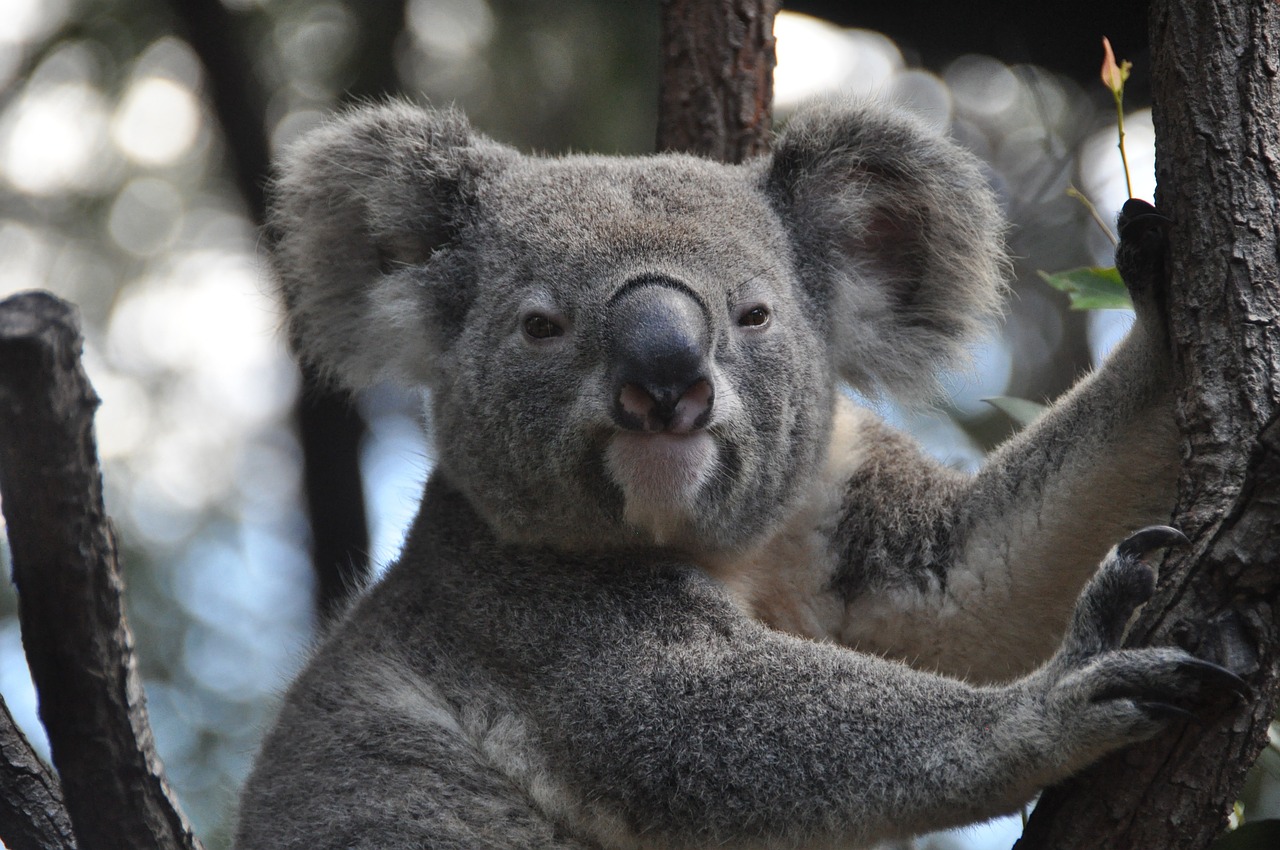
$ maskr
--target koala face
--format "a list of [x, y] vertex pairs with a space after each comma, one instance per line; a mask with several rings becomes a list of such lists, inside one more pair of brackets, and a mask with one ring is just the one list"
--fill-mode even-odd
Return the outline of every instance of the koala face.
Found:
[[835, 378], [820, 330], [806, 305], [779, 219], [761, 194], [746, 191], [735, 168], [683, 157], [658, 160], [560, 159], [493, 175], [475, 193], [475, 219], [458, 238], [473, 280], [481, 282], [462, 328], [441, 356], [444, 379], [433, 385], [432, 413], [441, 466], [496, 526], [519, 540], [598, 547], [602, 529], [609, 540], [720, 548], [746, 545], [777, 522], [824, 445]]
[[634, 158], [524, 156], [475, 133], [460, 116], [394, 105], [360, 110], [309, 136], [290, 156], [276, 187], [273, 255], [295, 345], [304, 357], [354, 388], [389, 377], [428, 389], [440, 467], [505, 540], [574, 549], [663, 544], [691, 552], [745, 548], [768, 533], [791, 511], [826, 446], [838, 380], [866, 389], [917, 389], [995, 308], [999, 295], [998, 215], [980, 174], [966, 155], [901, 116], [833, 106], [793, 120], [772, 157], [735, 167], [677, 155]]

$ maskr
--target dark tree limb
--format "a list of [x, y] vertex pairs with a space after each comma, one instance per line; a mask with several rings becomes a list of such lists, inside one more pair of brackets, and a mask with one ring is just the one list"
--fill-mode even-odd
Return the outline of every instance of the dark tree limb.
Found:
[[1175, 221], [1169, 254], [1174, 282], [1168, 310], [1181, 384], [1178, 417], [1186, 441], [1175, 521], [1194, 541], [1189, 551], [1165, 563], [1160, 588], [1128, 638], [1135, 644], [1177, 644], [1246, 673], [1256, 693], [1248, 703], [1226, 697], [1204, 727], [1177, 727], [1149, 744], [1120, 753], [1043, 796], [1020, 848], [1204, 848], [1219, 834], [1247, 771], [1265, 742], [1267, 725], [1275, 713], [1280, 660], [1280, 383], [1280, 205], [1280, 4], [1247, 0], [1157, 0], [1152, 6], [1152, 76], [1160, 209]]
[[0, 303], [0, 491], [9, 535], [23, 641], [71, 821], [80, 846], [90, 848], [200, 848], [165, 779], [146, 717], [145, 700], [133, 653], [133, 641], [125, 619], [113, 530], [104, 510], [92, 420], [98, 401], [80, 365], [81, 338], [74, 308], [46, 293], [23, 293]]
[[269, 172], [270, 150], [265, 122], [267, 95], [253, 72], [253, 61], [241, 38], [236, 37], [242, 31], [233, 13], [219, 0], [171, 0], [170, 6], [182, 29], [182, 35], [200, 59], [205, 73], [205, 92], [225, 141], [231, 164], [231, 174], [254, 222], [260, 226], [266, 218], [266, 187]]
[[775, 63], [773, 24], [779, 0], [663, 0], [661, 30], [663, 53], [657, 137], [659, 150], [694, 153], [735, 164], [768, 151], [771, 139], [772, 74]]
[[14, 721], [2, 697], [0, 697], [0, 839], [9, 850], [74, 850], [76, 843], [58, 779], [39, 757]]
[[316, 603], [321, 618], [327, 620], [345, 608], [355, 590], [365, 585], [371, 573], [368, 524], [360, 466], [360, 445], [366, 430], [365, 422], [351, 402], [304, 366], [301, 370], [302, 382], [294, 414], [303, 456], [303, 485], [312, 542], [312, 560], [316, 583]]
[[[295, 418], [303, 456], [303, 486], [312, 538], [312, 562], [317, 581], [317, 607], [326, 616], [342, 607], [353, 588], [363, 585], [369, 574], [369, 533], [359, 465], [359, 444], [365, 432], [364, 422], [349, 402], [304, 368]], [[269, 180], [270, 152], [266, 113], [267, 94], [252, 73], [252, 59], [238, 34], [241, 21], [219, 0], [171, 0], [170, 6], [182, 27], [184, 36], [200, 58], [206, 74], [206, 91], [228, 147], [234, 179], [256, 225], [263, 226], [267, 215], [266, 186]], [[360, 64], [354, 96], [385, 95], [393, 75], [391, 42], [404, 25], [403, 3], [361, 5], [365, 48], [377, 61]]]

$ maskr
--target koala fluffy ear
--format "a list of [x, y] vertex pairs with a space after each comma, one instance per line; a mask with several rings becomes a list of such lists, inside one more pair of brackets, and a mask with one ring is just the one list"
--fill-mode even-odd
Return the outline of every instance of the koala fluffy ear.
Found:
[[778, 140], [766, 176], [767, 191], [790, 230], [802, 279], [826, 320], [836, 366], [846, 381], [863, 392], [887, 391], [909, 398], [935, 391], [938, 368], [964, 358], [966, 346], [999, 312], [1006, 272], [1002, 216], [975, 157], [900, 110], [830, 103], [813, 106], [791, 118]]
[[497, 167], [514, 152], [474, 132], [459, 111], [429, 111], [401, 103], [357, 108], [312, 131], [285, 153], [273, 186], [267, 229], [277, 285], [286, 307], [290, 340], [303, 361], [353, 390], [387, 379], [409, 385], [430, 384], [440, 331], [432, 317], [465, 312], [468, 289], [450, 267], [459, 261], [447, 250], [471, 216], [471, 188], [484, 169]]

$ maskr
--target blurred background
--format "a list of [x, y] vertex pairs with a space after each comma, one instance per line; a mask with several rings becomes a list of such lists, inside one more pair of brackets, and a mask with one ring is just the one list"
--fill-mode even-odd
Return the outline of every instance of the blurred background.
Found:
[[[482, 131], [527, 150], [643, 153], [653, 149], [659, 56], [657, 0], [27, 0], [0, 0], [0, 294], [46, 287], [81, 306], [87, 370], [103, 402], [96, 421], [109, 510], [119, 527], [129, 610], [158, 747], [184, 807], [209, 850], [227, 847], [235, 797], [280, 691], [346, 587], [395, 556], [431, 460], [416, 399], [384, 388], [356, 400], [357, 415], [312, 390], [288, 357], [268, 289], [257, 229], [268, 157], [345, 102], [393, 94], [461, 106]], [[1137, 66], [1129, 91], [1126, 140], [1136, 196], [1150, 199], [1155, 178], [1140, 15], [1114, 21], [1066, 7], [1060, 19], [997, 0], [956, 13], [906, 0], [893, 4], [791, 3], [777, 21], [776, 120], [807, 98], [838, 91], [892, 99], [948, 131], [983, 157], [1013, 226], [1008, 236], [1018, 278], [1005, 322], [974, 349], [974, 368], [948, 377], [949, 396], [927, 409], [903, 410], [881, 400], [870, 401], [948, 463], [969, 469], [1016, 424], [982, 399], [1004, 395], [1042, 401], [1060, 393], [1107, 350], [1132, 320], [1124, 311], [1075, 312], [1034, 273], [1110, 262], [1110, 240], [1067, 189], [1077, 186], [1109, 220], [1127, 195], [1116, 147], [1114, 103], [1097, 78], [1104, 33]], [[47, 753], [22, 652], [12, 587], [0, 588], [0, 692], [38, 748]], [[1017, 817], [990, 826], [920, 840], [919, 847], [1009, 847], [1020, 831]], [[1276, 811], [1280, 789], [1257, 770], [1245, 811]]]

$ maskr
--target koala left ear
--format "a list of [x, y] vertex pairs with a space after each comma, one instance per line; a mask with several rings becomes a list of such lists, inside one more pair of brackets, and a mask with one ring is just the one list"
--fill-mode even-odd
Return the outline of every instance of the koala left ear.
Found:
[[813, 106], [791, 118], [778, 140], [766, 174], [766, 190], [790, 231], [802, 280], [826, 317], [836, 368], [853, 387], [869, 392], [882, 389], [911, 398], [935, 390], [937, 368], [963, 358], [965, 346], [999, 311], [1006, 269], [1002, 235], [1004, 221], [976, 158], [902, 111], [831, 103]]
[[471, 287], [454, 249], [474, 213], [473, 187], [519, 155], [474, 131], [459, 111], [423, 109], [399, 102], [357, 107], [307, 134], [283, 156], [272, 188], [272, 201], [267, 230], [278, 290], [287, 309], [290, 340], [302, 360], [352, 391], [384, 379], [415, 387], [432, 383], [444, 328], [427, 320], [430, 312], [447, 318], [464, 314]]

